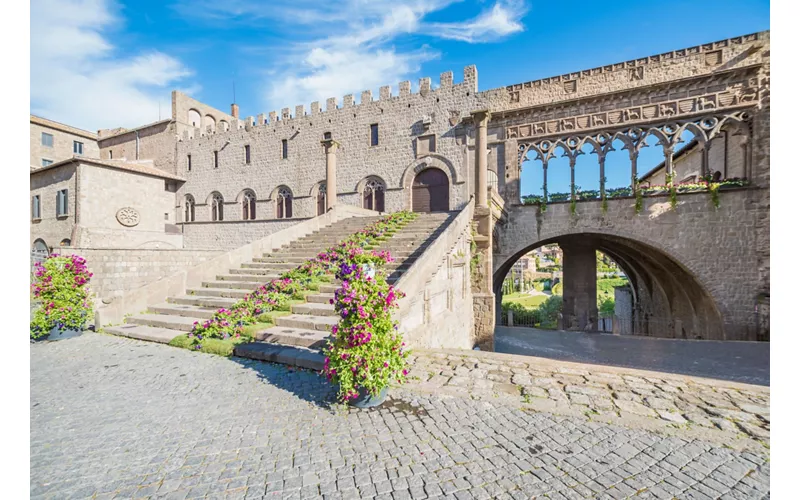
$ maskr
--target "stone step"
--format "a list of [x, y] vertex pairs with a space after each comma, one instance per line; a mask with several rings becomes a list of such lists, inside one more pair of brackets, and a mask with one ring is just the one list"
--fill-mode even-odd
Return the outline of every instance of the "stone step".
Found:
[[223, 289], [227, 288], [230, 289], [235, 289], [251, 291], [256, 290], [269, 280], [261, 281], [226, 281], [221, 281], [202, 282], [202, 287], [206, 288]]
[[315, 303], [310, 301], [302, 304], [295, 304], [291, 306], [291, 312], [294, 314], [301, 314], [319, 316], [338, 316], [334, 309], [333, 305], [329, 303]]
[[275, 322], [276, 326], [294, 328], [313, 330], [329, 331], [333, 325], [338, 324], [339, 318], [334, 316], [316, 316], [300, 314], [292, 314], [285, 316], [280, 316], [275, 318]]
[[239, 357], [263, 361], [278, 363], [321, 371], [324, 366], [324, 357], [319, 351], [301, 347], [280, 345], [264, 342], [251, 342], [237, 345], [234, 350], [234, 355]]
[[207, 307], [185, 304], [178, 304], [166, 302], [148, 307], [148, 313], [177, 316], [182, 316], [207, 319], [211, 318], [221, 307]]
[[263, 257], [256, 257], [252, 259], [251, 263], [267, 264], [268, 268], [284, 271], [294, 269], [307, 260], [308, 259], [304, 259], [300, 262], [274, 262], [268, 259]]
[[221, 308], [228, 308], [240, 300], [236, 298], [215, 297], [198, 295], [184, 295], [180, 296], [171, 297], [167, 299], [168, 303], [206, 307]]
[[297, 267], [297, 265], [290, 265], [285, 268], [281, 268], [280, 266], [286, 266], [285, 264], [266, 262], [251, 261], [251, 262], [242, 263], [240, 268], [247, 269], [267, 269], [279, 274], [287, 270]]
[[252, 290], [248, 290], [225, 288], [206, 288], [192, 288], [187, 290], [189, 295], [195, 295], [207, 297], [221, 297], [241, 299], [245, 297], [252, 292]]
[[316, 257], [323, 249], [314, 251], [310, 250], [298, 250], [283, 252], [274, 252], [266, 253], [261, 257], [271, 257], [282, 258], [290, 255], [305, 260]]
[[117, 326], [103, 328], [103, 332], [111, 334], [141, 340], [168, 344], [172, 339], [186, 332], [165, 328], [155, 327], [133, 324], [125, 324]]
[[316, 293], [318, 294], [308, 295], [306, 297], [307, 302], [311, 303], [324, 304], [330, 304], [330, 301], [335, 298], [334, 293]]
[[264, 254], [265, 256], [260, 258], [259, 262], [293, 263], [295, 265], [299, 265], [303, 263], [308, 259], [307, 257], [297, 256], [289, 254], [282, 256], [265, 257], [269, 254]]
[[229, 270], [230, 274], [258, 275], [259, 275], [259, 279], [263, 279], [266, 281], [279, 277], [280, 273], [276, 271], [264, 268], [234, 268]]
[[[265, 284], [273, 279], [278, 277], [278, 275], [262, 274], [258, 274], [254, 272], [245, 274], [243, 273], [238, 273], [219, 275], [215, 276], [217, 281], [236, 282], [257, 282]], [[237, 270], [241, 272], [245, 270]], [[250, 271], [256, 271], [255, 269]]]
[[321, 349], [327, 344], [326, 340], [329, 336], [329, 332], [325, 331], [286, 327], [275, 326], [257, 332], [255, 336], [256, 340], [276, 344], [305, 347], [315, 349]]
[[131, 324], [141, 325], [174, 330], [185, 332], [190, 332], [193, 328], [195, 322], [203, 321], [203, 318], [193, 317], [179, 316], [156, 314], [141, 314], [127, 318], [126, 323]]

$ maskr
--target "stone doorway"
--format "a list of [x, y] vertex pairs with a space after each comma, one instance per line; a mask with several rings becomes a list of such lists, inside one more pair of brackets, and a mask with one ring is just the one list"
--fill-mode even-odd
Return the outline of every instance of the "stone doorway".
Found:
[[412, 187], [412, 210], [415, 212], [442, 212], [449, 211], [449, 181], [446, 174], [441, 170], [437, 168], [428, 168], [419, 173], [415, 178]]

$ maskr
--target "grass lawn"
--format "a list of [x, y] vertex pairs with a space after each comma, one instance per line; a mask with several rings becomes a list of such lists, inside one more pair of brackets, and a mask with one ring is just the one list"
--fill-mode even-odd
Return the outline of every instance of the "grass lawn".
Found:
[[[234, 347], [241, 342], [240, 340], [236, 341], [230, 339], [226, 340], [218, 339], [203, 339], [201, 342], [201, 347], [200, 352], [219, 355], [229, 357], [233, 354]], [[191, 349], [192, 342], [188, 339], [187, 334], [183, 334], [176, 337], [170, 341], [169, 345], [175, 347], [187, 349]]]
[[535, 308], [547, 300], [548, 296], [546, 295], [530, 295], [526, 293], [515, 293], [511, 294], [504, 294], [502, 299], [503, 303], [516, 303], [527, 308]]

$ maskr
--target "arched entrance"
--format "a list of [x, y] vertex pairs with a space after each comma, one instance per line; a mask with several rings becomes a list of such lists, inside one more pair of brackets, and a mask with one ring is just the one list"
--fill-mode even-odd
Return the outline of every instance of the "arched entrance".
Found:
[[449, 210], [449, 183], [447, 175], [441, 170], [437, 168], [427, 168], [419, 173], [414, 179], [412, 187], [412, 210], [415, 212], [440, 212]]
[[626, 309], [624, 317], [615, 318], [628, 327], [618, 333], [669, 338], [727, 340], [721, 315], [716, 302], [702, 283], [692, 273], [664, 251], [633, 239], [593, 232], [582, 232], [558, 236], [537, 241], [508, 255], [495, 254], [498, 263], [494, 271], [494, 290], [499, 306], [502, 302], [504, 279], [518, 260], [533, 250], [548, 244], [556, 243], [563, 250], [563, 322], [559, 329], [586, 329], [587, 322], [597, 326], [597, 290], [596, 286], [597, 268], [596, 251], [600, 252], [613, 260], [630, 280], [630, 308]]

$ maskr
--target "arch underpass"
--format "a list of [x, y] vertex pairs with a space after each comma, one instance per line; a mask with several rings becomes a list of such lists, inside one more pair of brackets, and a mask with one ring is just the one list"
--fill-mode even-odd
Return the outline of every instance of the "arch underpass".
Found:
[[720, 193], [720, 207], [715, 209], [706, 193], [682, 195], [673, 209], [667, 196], [645, 198], [642, 212], [636, 213], [633, 199], [608, 200], [607, 210], [602, 210], [600, 201], [580, 201], [572, 212], [569, 203], [551, 203], [543, 213], [537, 206], [509, 206], [507, 219], [496, 226], [493, 257], [493, 287], [498, 311], [502, 298], [502, 282], [511, 267], [521, 256], [542, 245], [556, 243], [563, 249], [563, 328], [583, 330], [589, 322], [597, 326], [596, 277], [596, 251], [602, 252], [615, 261], [630, 279], [633, 305], [629, 324], [633, 334], [671, 338], [722, 340], [755, 340], [755, 316], [753, 312], [759, 291], [757, 276], [759, 262], [756, 247], [747, 243], [758, 214], [749, 201], [753, 195], [747, 188]]
[[538, 247], [556, 242], [563, 250], [563, 328], [584, 330], [588, 324], [597, 325], [598, 319], [596, 282], [597, 278], [596, 251], [600, 251], [613, 259], [629, 278], [633, 297], [629, 328], [636, 334], [672, 338], [699, 339], [724, 339], [722, 319], [713, 299], [696, 277], [673, 258], [660, 250], [628, 238], [598, 233], [585, 232], [576, 234], [570, 234], [538, 241], [509, 257], [498, 266], [494, 274], [494, 290], [499, 303], [502, 299], [502, 283], [504, 277], [519, 258]]

